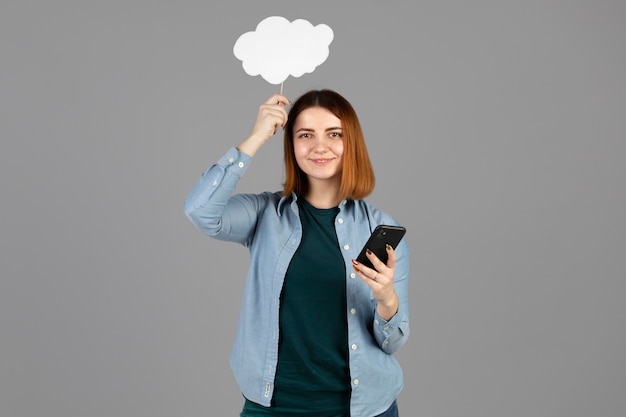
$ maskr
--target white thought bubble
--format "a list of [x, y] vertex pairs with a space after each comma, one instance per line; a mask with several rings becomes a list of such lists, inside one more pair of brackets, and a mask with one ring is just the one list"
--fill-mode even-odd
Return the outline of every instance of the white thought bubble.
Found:
[[280, 84], [290, 75], [294, 77], [299, 77], [306, 73], [310, 73], [327, 59], [329, 52], [329, 46], [334, 36], [332, 29], [324, 23], [314, 26], [306, 20], [300, 19], [289, 22], [286, 18], [278, 16], [272, 16], [263, 20], [257, 25], [256, 30], [242, 34], [235, 43], [233, 50], [235, 57], [242, 61], [242, 66], [246, 73], [252, 76], [260, 75], [268, 82], [272, 84]]

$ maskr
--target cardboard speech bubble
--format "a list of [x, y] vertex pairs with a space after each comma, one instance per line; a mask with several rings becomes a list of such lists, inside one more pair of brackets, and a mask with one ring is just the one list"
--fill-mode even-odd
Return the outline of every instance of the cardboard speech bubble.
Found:
[[306, 73], [311, 73], [329, 57], [329, 46], [335, 35], [330, 27], [324, 24], [314, 26], [309, 22], [303, 19], [297, 19], [292, 22], [281, 16], [271, 16], [261, 21], [257, 26], [255, 31], [246, 32], [239, 37], [234, 46], [233, 51], [236, 58], [242, 61], [242, 66], [246, 73], [252, 76], [260, 76], [271, 84], [282, 84], [288, 76], [299, 77]]

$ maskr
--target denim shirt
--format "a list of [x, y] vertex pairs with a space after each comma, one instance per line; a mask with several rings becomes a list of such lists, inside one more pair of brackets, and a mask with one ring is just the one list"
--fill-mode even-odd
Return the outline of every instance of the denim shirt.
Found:
[[[231, 369], [239, 387], [246, 398], [264, 406], [270, 406], [274, 387], [274, 379], [278, 357], [280, 296], [287, 268], [301, 240], [302, 229], [295, 195], [284, 197], [281, 192], [266, 192], [258, 194], [233, 194], [238, 181], [250, 165], [252, 157], [232, 147], [221, 159], [203, 174], [185, 201], [185, 215], [204, 233], [217, 239], [240, 243], [250, 250], [250, 264], [246, 279], [238, 329], [230, 360]], [[399, 299], [398, 312], [387, 322], [376, 313], [376, 302], [369, 287], [354, 273], [351, 260], [355, 258], [377, 224], [398, 224], [392, 217], [363, 200], [345, 200], [338, 205], [340, 210], [335, 220], [335, 227], [346, 270], [348, 341], [351, 394], [351, 416], [375, 416], [386, 410], [393, 402], [403, 388], [403, 372], [393, 353], [405, 344], [409, 335], [408, 284], [409, 272], [409, 250], [404, 238], [396, 249], [397, 260], [394, 272], [394, 287]]]

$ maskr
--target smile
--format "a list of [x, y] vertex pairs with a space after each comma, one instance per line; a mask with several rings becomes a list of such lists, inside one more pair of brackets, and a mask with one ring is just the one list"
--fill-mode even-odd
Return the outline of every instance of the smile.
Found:
[[332, 159], [311, 159], [312, 162], [318, 165], [325, 165], [334, 160]]

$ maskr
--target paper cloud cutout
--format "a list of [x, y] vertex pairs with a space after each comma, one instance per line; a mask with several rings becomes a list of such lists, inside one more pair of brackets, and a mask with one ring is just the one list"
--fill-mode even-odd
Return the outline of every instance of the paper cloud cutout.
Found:
[[334, 37], [332, 29], [324, 23], [314, 26], [306, 20], [300, 19], [289, 22], [286, 18], [278, 16], [272, 16], [263, 20], [257, 25], [256, 30], [242, 34], [235, 43], [233, 50], [235, 57], [242, 61], [242, 66], [246, 73], [252, 76], [260, 75], [268, 82], [272, 84], [280, 84], [290, 75], [294, 77], [299, 77], [306, 73], [310, 73], [327, 59], [329, 52], [329, 46]]

